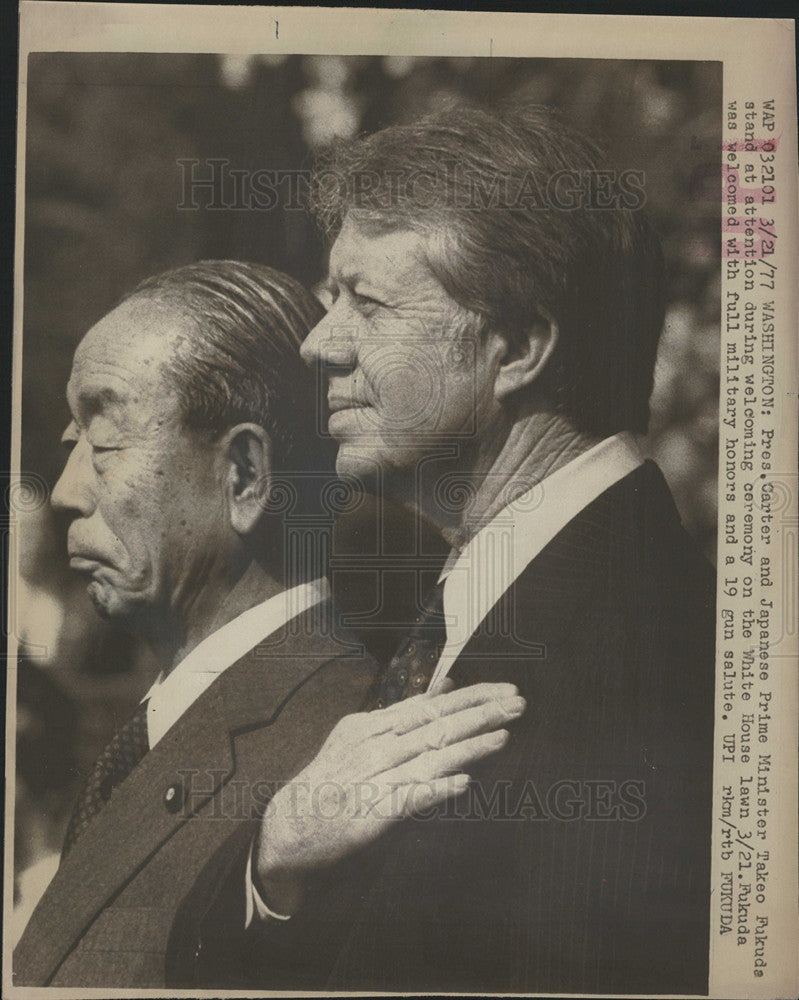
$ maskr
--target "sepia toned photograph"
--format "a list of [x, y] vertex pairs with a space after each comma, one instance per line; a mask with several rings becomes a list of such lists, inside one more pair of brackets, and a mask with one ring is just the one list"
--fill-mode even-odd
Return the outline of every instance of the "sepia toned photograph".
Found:
[[[709, 43], [706, 57], [587, 55], [548, 46], [434, 53], [370, 40], [368, 54], [342, 51], [267, 8], [250, 9], [267, 42], [207, 51], [132, 44], [41, 45], [23, 35], [15, 347], [15, 469], [7, 495], [10, 540], [9, 783], [4, 941], [7, 989], [134, 991], [466, 994], [723, 995], [713, 958], [736, 939], [741, 997], [790, 980], [779, 938], [795, 925], [796, 898], [777, 903], [775, 871], [791, 866], [791, 801], [774, 723], [792, 731], [795, 581], [781, 597], [795, 537], [796, 481], [775, 430], [775, 318], [785, 308], [777, 270], [796, 232], [774, 216], [797, 195], [784, 165], [796, 119], [767, 99], [730, 98], [727, 63]], [[358, 11], [357, 24], [387, 28], [376, 11]]]

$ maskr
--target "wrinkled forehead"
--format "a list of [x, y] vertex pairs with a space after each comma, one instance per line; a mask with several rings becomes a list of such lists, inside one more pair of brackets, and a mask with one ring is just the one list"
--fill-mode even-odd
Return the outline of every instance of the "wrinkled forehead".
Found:
[[95, 408], [105, 404], [146, 406], [167, 405], [174, 398], [173, 379], [170, 366], [189, 337], [189, 320], [175, 307], [155, 299], [134, 297], [122, 303], [90, 329], [76, 349], [67, 392], [73, 410], [88, 406]]
[[422, 234], [409, 228], [391, 228], [362, 219], [349, 212], [330, 251], [329, 271], [331, 278], [350, 282], [359, 277], [401, 287], [411, 277], [433, 276], [427, 261], [427, 238]]

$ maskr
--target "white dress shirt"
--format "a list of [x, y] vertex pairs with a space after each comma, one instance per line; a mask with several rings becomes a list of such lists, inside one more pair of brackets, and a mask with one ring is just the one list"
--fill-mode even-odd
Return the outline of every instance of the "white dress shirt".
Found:
[[[281, 592], [241, 614], [205, 638], [178, 664], [167, 674], [158, 677], [148, 693], [147, 720], [149, 745], [151, 750], [172, 726], [220, 675], [248, 652], [298, 615], [329, 598], [329, 585], [327, 579], [323, 577]], [[251, 855], [246, 868], [244, 889], [246, 902], [245, 928], [249, 926], [255, 911], [261, 919], [289, 919], [271, 911], [257, 894], [252, 881]]]
[[439, 687], [465, 646], [491, 609], [532, 561], [566, 524], [606, 490], [640, 466], [645, 461], [632, 434], [623, 432], [606, 439], [562, 467], [511, 502], [473, 537], [459, 553], [452, 552], [441, 576], [444, 582], [443, 601], [447, 639], [429, 686], [431, 692]]

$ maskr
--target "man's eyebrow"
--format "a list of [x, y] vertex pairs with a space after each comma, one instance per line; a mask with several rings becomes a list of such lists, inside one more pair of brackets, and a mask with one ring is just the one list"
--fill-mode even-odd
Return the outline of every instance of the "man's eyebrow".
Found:
[[127, 395], [120, 392], [109, 386], [83, 388], [73, 397], [79, 411], [89, 416], [99, 412], [108, 407], [122, 404], [127, 401]]
[[331, 292], [335, 290], [337, 284], [353, 290], [360, 284], [379, 295], [390, 295], [393, 290], [390, 284], [376, 275], [371, 276], [358, 269], [349, 269], [345, 267], [340, 270], [331, 269], [322, 287], [326, 291]]

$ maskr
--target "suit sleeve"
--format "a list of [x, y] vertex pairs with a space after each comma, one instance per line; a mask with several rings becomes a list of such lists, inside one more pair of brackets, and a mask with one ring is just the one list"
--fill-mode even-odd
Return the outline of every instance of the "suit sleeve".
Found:
[[355, 899], [366, 876], [360, 869], [356, 879], [340, 869], [332, 870], [310, 887], [309, 897], [301, 910], [288, 920], [246, 920], [245, 876], [258, 823], [248, 823], [239, 828], [209, 861], [179, 909], [172, 927], [167, 950], [167, 985], [173, 988], [230, 989], [323, 989], [343, 944], [344, 935], [357, 910]]

